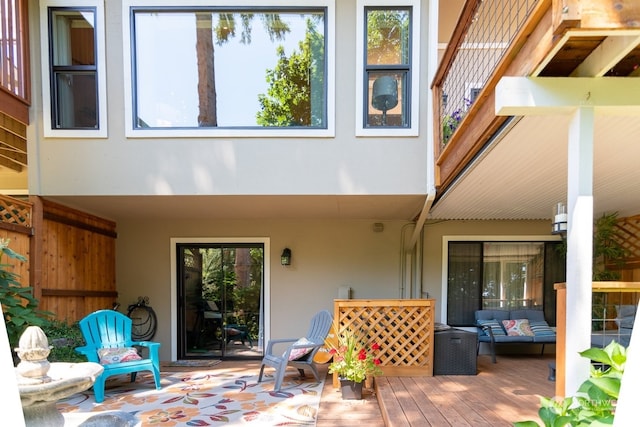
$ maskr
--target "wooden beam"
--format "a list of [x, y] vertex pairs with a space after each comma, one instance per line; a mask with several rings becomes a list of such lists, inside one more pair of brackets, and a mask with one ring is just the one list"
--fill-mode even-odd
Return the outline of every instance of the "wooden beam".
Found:
[[18, 163], [14, 161], [1, 156], [0, 157], [0, 166], [5, 167], [9, 169], [11, 169], [17, 172], [22, 172], [23, 166]]
[[18, 152], [26, 154], [27, 150], [27, 146], [26, 139], [15, 134], [5, 129], [0, 128], [0, 147], [7, 147], [12, 149]]
[[14, 150], [3, 148], [0, 143], [0, 158], [5, 158], [19, 164], [23, 166], [27, 166], [27, 154], [17, 152]]
[[544, 77], [503, 77], [496, 87], [495, 114], [507, 116], [542, 115], [568, 114], [580, 106], [593, 106], [599, 111], [624, 115], [640, 115], [640, 84], [630, 84], [630, 79], [625, 77], [590, 78]]
[[585, 60], [585, 61], [574, 70], [571, 75], [573, 77], [601, 77], [605, 74], [640, 44], [640, 34], [635, 35], [615, 36], [608, 36]]
[[42, 296], [69, 297], [111, 297], [118, 298], [118, 291], [101, 291], [78, 289], [42, 289]]
[[628, 28], [637, 24], [640, 20], [640, 2], [636, 1], [630, 1], [594, 0], [570, 0], [571, 3], [580, 3], [580, 28], [608, 28], [617, 29]]
[[580, 26], [581, 16], [581, 0], [553, 0], [552, 8], [553, 14], [553, 31], [555, 35], [562, 34], [567, 28], [576, 28]]

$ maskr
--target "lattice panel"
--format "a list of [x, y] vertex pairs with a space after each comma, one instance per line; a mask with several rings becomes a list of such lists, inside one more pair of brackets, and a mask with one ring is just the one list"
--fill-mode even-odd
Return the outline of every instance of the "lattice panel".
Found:
[[15, 224], [27, 227], [31, 227], [32, 213], [32, 207], [31, 203], [4, 196], [0, 196], [0, 222]]
[[616, 225], [617, 229], [617, 234], [621, 237], [620, 242], [623, 247], [628, 251], [627, 262], [631, 263], [636, 262], [640, 262], [640, 216], [629, 217], [620, 219]]
[[411, 375], [432, 375], [434, 331], [434, 319], [435, 309], [433, 300], [335, 300], [335, 317], [337, 331], [349, 330], [361, 335], [361, 340], [367, 344], [378, 343], [382, 349], [377, 355], [381, 361], [381, 365], [386, 374], [391, 371], [398, 375], [399, 370], [406, 369], [410, 371]]

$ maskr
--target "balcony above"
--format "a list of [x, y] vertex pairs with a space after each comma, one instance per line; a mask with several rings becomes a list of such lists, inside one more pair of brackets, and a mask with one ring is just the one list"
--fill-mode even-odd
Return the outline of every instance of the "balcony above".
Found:
[[[520, 116], [500, 116], [496, 114], [496, 87], [503, 77], [625, 78], [631, 87], [638, 87], [640, 72], [640, 4], [600, 0], [572, 1], [549, 0], [504, 2], [498, 11], [496, 2], [467, 0], [432, 85], [435, 99], [441, 101], [433, 122], [443, 123], [434, 130], [437, 193], [430, 217], [440, 219], [541, 219], [550, 217], [552, 203], [566, 199], [567, 165], [567, 135], [570, 118], [566, 115]], [[594, 191], [596, 212], [617, 210], [629, 215], [640, 213], [640, 206], [629, 198], [629, 183], [640, 180], [636, 166], [629, 159], [637, 156], [633, 135], [640, 131], [638, 116], [631, 108], [626, 115], [598, 115], [595, 125]]]
[[0, 64], [0, 175], [4, 169], [13, 172], [22, 172], [27, 163], [26, 144], [26, 126], [29, 120], [30, 93], [29, 74], [27, 1], [10, 0], [0, 3], [0, 56], [2, 60]]

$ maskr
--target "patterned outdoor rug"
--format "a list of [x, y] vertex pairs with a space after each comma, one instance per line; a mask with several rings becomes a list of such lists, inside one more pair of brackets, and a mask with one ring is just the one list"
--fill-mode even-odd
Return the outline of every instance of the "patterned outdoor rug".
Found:
[[135, 383], [129, 383], [129, 375], [113, 376], [107, 382], [104, 403], [95, 404], [92, 390], [76, 394], [59, 402], [58, 407], [65, 419], [65, 427], [78, 426], [91, 416], [109, 411], [123, 411], [136, 417], [143, 426], [236, 426], [240, 425], [265, 426], [315, 426], [317, 413], [324, 383], [317, 383], [312, 377], [299, 380], [288, 371], [281, 390], [273, 392], [273, 378], [269, 376], [258, 384], [256, 374], [222, 369], [211, 369], [186, 372], [161, 372], [162, 390], [155, 390], [152, 375], [143, 372], [139, 373]]
[[197, 360], [179, 360], [163, 363], [162, 367], [163, 366], [170, 367], [211, 367], [221, 363], [221, 360], [215, 360], [199, 359]]

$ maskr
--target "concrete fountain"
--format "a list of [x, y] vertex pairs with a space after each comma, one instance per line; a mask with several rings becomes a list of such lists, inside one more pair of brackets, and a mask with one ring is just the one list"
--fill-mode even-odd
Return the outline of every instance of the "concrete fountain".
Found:
[[90, 388], [94, 383], [97, 376], [104, 370], [100, 364], [90, 362], [78, 363], [49, 362], [47, 358], [50, 351], [48, 340], [42, 329], [36, 326], [28, 326], [20, 338], [19, 345], [15, 350], [21, 361], [15, 369], [17, 383], [24, 415], [25, 425], [29, 427], [57, 427], [65, 425], [65, 420], [62, 414], [56, 408], [57, 401]]

